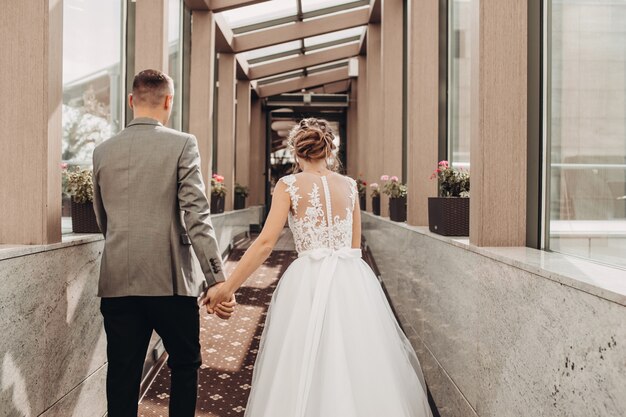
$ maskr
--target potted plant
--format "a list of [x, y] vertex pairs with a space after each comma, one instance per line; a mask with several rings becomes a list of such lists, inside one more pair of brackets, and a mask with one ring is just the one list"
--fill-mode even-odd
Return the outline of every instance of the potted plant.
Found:
[[211, 179], [211, 212], [215, 214], [223, 213], [224, 209], [225, 197], [227, 190], [223, 183], [224, 177], [218, 174], [214, 174]]
[[469, 219], [470, 201], [469, 197], [470, 187], [470, 176], [469, 172], [463, 169], [452, 168], [448, 161], [440, 161], [437, 168], [431, 176], [431, 179], [437, 179], [439, 183], [439, 197], [429, 197], [428, 202], [429, 228], [431, 232], [446, 236], [469, 236]]
[[380, 179], [386, 181], [383, 187], [383, 193], [389, 196], [389, 208], [390, 220], [398, 222], [404, 222], [407, 218], [407, 188], [405, 184], [402, 184], [397, 176], [390, 176], [385, 175]]
[[380, 188], [378, 184], [377, 183], [373, 183], [371, 184], [370, 184], [372, 199], [372, 213], [376, 215], [380, 215]]
[[234, 210], [244, 209], [246, 205], [246, 199], [249, 193], [249, 188], [238, 183], [236, 183], [234, 189], [235, 193], [234, 200]]
[[356, 181], [358, 194], [359, 198], [359, 205], [361, 210], [366, 210], [366, 188], [367, 184], [364, 180], [359, 177]]
[[72, 196], [71, 204], [72, 231], [75, 233], [100, 233], [93, 208], [93, 182], [91, 170], [85, 169], [78, 169], [67, 172], [67, 192]]

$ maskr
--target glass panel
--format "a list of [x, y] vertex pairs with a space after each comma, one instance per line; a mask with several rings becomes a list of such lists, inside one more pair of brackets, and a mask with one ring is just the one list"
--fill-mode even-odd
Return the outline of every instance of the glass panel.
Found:
[[[125, 101], [122, 89], [122, 42], [123, 24], [122, 1], [103, 2], [76, 0], [64, 0], [63, 5], [63, 60], [62, 159], [64, 166], [71, 170], [77, 167], [91, 167], [94, 147], [121, 129], [123, 109]], [[71, 232], [71, 223], [69, 219], [69, 197], [63, 185], [63, 232]]]
[[168, 28], [169, 50], [169, 75], [173, 78], [175, 90], [174, 105], [169, 124], [170, 127], [179, 130], [182, 128], [182, 104], [183, 100], [182, 95], [182, 37], [181, 33], [182, 23], [182, 0], [169, 0]]
[[300, 41], [292, 41], [290, 42], [284, 43], [267, 47], [257, 49], [246, 52], [240, 54], [244, 59], [248, 60], [271, 55], [292, 50], [298, 50], [301, 46]]
[[261, 3], [242, 7], [227, 11], [221, 13], [231, 28], [236, 28], [249, 25], [295, 15], [297, 14], [297, 0], [272, 0]]
[[470, 0], [454, 0], [450, 2], [449, 15], [449, 48], [448, 64], [449, 68], [448, 125], [448, 158], [455, 167], [469, 167], [470, 135], [470, 100], [471, 28], [471, 5]]
[[303, 12], [306, 13], [311, 11], [323, 9], [355, 2], [355, 0], [301, 0], [302, 4]]
[[549, 93], [551, 157], [549, 249], [626, 267], [626, 0], [590, 1], [552, 0], [550, 75]]
[[329, 33], [325, 34], [304, 39], [305, 47], [308, 47], [338, 40], [343, 39], [349, 38], [357, 36], [361, 36], [364, 30], [364, 27], [357, 27], [344, 30]]

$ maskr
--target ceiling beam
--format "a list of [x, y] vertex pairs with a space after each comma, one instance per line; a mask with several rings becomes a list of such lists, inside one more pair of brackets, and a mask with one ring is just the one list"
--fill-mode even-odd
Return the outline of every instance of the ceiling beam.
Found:
[[249, 68], [248, 76], [252, 79], [257, 79], [275, 75], [290, 71], [327, 63], [355, 56], [359, 54], [359, 44], [350, 44], [343, 46], [333, 48], [307, 55], [301, 55], [271, 63], [254, 66]]
[[211, 10], [216, 13], [233, 9], [254, 4], [261, 3], [269, 0], [184, 0], [187, 7], [191, 10]]
[[250, 33], [234, 36], [232, 44], [234, 51], [238, 53], [282, 43], [324, 34], [367, 24], [370, 19], [370, 9], [359, 9], [330, 16], [317, 18], [312, 20], [304, 21]]
[[350, 84], [350, 80], [341, 80], [339, 81], [323, 85], [314, 89], [308, 91], [308, 92], [319, 94], [334, 94], [343, 93], [349, 90]]
[[350, 78], [349, 74], [348, 67], [342, 67], [327, 71], [274, 83], [271, 84], [259, 85], [257, 90], [260, 97], [267, 97], [304, 89], [348, 79]]

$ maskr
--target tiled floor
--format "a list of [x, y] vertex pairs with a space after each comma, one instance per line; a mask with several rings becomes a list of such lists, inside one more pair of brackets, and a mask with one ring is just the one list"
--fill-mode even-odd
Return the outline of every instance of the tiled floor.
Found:
[[[223, 321], [218, 318], [203, 313], [201, 320], [201, 337], [203, 364], [200, 370], [199, 393], [196, 416], [211, 417], [243, 416], [249, 393], [253, 367], [265, 319], [266, 311], [279, 278], [296, 256], [291, 235], [287, 230], [279, 241], [274, 252], [262, 267], [246, 282], [237, 295], [239, 304], [235, 313], [229, 321]], [[157, 376], [140, 404], [139, 416], [166, 416], [169, 398], [169, 369], [165, 365]], [[227, 272], [232, 270], [243, 254], [244, 246], [233, 251], [225, 267]]]

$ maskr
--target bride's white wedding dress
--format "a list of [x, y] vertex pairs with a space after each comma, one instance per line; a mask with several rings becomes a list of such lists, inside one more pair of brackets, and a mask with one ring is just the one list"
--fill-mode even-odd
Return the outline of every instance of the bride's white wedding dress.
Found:
[[353, 219], [357, 190], [355, 180], [337, 174], [321, 177], [306, 172], [281, 178], [291, 199], [289, 222], [295, 241], [298, 257], [285, 272], [274, 294], [269, 310], [255, 367], [251, 392], [246, 410], [245, 417], [431, 417], [419, 362], [409, 342], [399, 327], [374, 273], [362, 259], [360, 249], [351, 249]]

